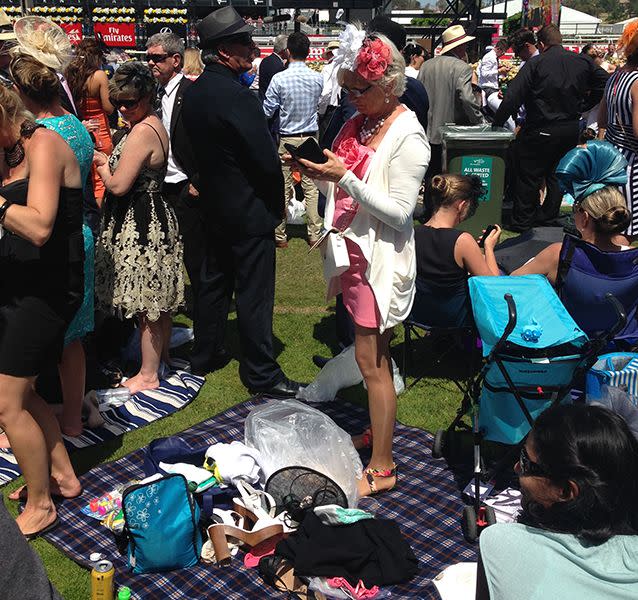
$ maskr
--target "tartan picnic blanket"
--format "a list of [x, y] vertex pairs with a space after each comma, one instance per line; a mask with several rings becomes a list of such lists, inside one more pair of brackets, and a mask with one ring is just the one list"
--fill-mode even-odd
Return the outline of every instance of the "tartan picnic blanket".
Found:
[[[125, 558], [117, 551], [113, 534], [96, 521], [80, 513], [80, 508], [96, 497], [132, 480], [143, 478], [144, 449], [140, 449], [116, 461], [98, 466], [81, 477], [84, 490], [82, 498], [65, 501], [58, 505], [59, 527], [43, 537], [75, 561], [88, 568], [90, 553], [99, 552], [114, 563], [116, 586], [130, 586], [136, 599], [178, 600], [200, 598], [239, 600], [262, 598], [284, 598], [285, 594], [263, 584], [256, 570], [245, 568], [240, 557], [235, 558], [229, 568], [201, 564], [188, 569], [157, 574], [135, 575], [130, 573]], [[431, 579], [447, 566], [462, 561], [476, 561], [476, 547], [465, 542], [461, 533], [460, 516], [463, 505], [452, 475], [443, 461], [433, 460], [431, 454], [432, 434], [397, 423], [394, 442], [395, 458], [400, 472], [396, 489], [374, 497], [380, 504], [378, 515], [396, 520], [419, 560], [419, 573], [411, 582], [390, 588], [393, 599], [435, 599], [440, 598]], [[179, 434], [192, 447], [243, 439], [244, 421], [250, 409], [264, 401], [254, 399], [238, 405]], [[359, 433], [369, 425], [368, 411], [347, 403], [332, 402], [319, 407], [349, 433]]]
[[[68, 451], [95, 445], [120, 436], [124, 433], [144, 426], [154, 421], [174, 413], [189, 404], [197, 395], [203, 384], [205, 379], [183, 371], [175, 371], [162, 381], [158, 389], [136, 394], [121, 406], [100, 412], [105, 421], [103, 426], [93, 429], [86, 428], [80, 437], [63, 437]], [[1, 449], [0, 454], [0, 487], [20, 476], [21, 472], [12, 451]]]

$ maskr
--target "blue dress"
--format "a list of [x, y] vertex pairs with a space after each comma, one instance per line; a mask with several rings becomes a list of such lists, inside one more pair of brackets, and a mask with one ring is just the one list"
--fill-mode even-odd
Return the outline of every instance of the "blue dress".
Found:
[[[87, 225], [83, 224], [83, 233], [85, 257], [84, 264], [84, 290], [82, 304], [65, 333], [64, 345], [66, 346], [72, 342], [83, 337], [94, 329], [94, 241], [92, 232]], [[37, 122], [58, 133], [69, 145], [75, 154], [79, 164], [84, 190], [91, 170], [94, 148], [90, 135], [82, 124], [74, 115], [66, 114], [61, 116], [37, 119]]]

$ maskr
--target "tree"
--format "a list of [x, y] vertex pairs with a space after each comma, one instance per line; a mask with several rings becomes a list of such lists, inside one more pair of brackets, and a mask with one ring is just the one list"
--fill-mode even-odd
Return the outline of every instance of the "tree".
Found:
[[392, 5], [393, 9], [402, 10], [416, 10], [414, 9], [420, 10], [421, 6], [417, 0], [393, 0]]

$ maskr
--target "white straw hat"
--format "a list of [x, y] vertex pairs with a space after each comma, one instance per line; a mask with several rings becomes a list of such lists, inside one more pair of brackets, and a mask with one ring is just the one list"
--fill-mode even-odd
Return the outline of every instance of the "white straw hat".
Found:
[[475, 39], [475, 37], [467, 35], [462, 25], [453, 25], [445, 30], [442, 35], [443, 45], [441, 50], [441, 54], [447, 53], [450, 50]]

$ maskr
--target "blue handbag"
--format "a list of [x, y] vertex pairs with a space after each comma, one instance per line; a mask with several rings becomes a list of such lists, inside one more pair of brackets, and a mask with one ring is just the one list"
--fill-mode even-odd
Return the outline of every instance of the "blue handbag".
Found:
[[122, 505], [125, 523], [125, 531], [128, 537], [128, 553], [129, 565], [133, 572], [138, 574], [192, 567], [199, 561], [202, 545], [202, 538], [199, 526], [200, 510], [188, 489], [187, 481], [182, 475], [172, 474], [150, 482], [131, 486], [123, 492]]

